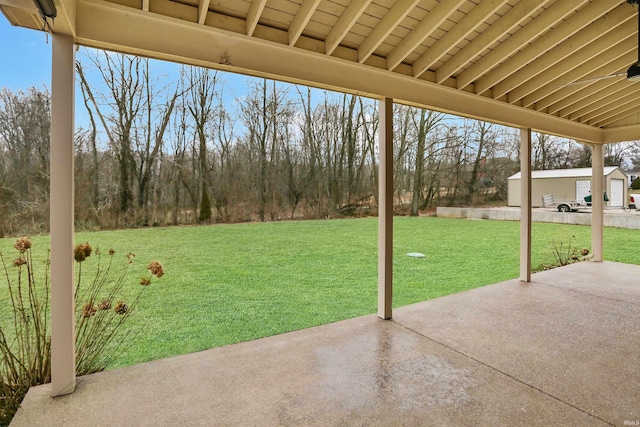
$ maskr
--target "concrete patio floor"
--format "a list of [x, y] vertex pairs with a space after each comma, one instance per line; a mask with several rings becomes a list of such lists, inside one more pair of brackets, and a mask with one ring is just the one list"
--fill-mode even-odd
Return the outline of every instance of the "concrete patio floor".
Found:
[[585, 262], [536, 274], [528, 285], [513, 280], [397, 309], [392, 321], [383, 321], [372, 315], [249, 342], [105, 372], [79, 378], [75, 394], [51, 399], [49, 384], [31, 389], [11, 426], [164, 426], [232, 426], [311, 425], [331, 426], [520, 425], [640, 425], [640, 266], [612, 263]]

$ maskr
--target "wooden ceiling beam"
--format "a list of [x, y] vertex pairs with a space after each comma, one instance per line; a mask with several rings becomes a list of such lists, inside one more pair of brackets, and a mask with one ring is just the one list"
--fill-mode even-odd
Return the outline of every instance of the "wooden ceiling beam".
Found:
[[[616, 82], [613, 77], [608, 79], [602, 79], [559, 88], [554, 92], [537, 101], [535, 104], [537, 110], [546, 110], [549, 114], [554, 114], [589, 96], [593, 92], [606, 88]], [[592, 78], [611, 75], [619, 72], [632, 63], [636, 55], [635, 51], [629, 53], [605, 66], [601, 67], [583, 77], [585, 78]]]
[[[571, 95], [566, 97], [562, 102], [552, 105], [545, 111], [549, 114], [557, 114], [559, 117], [568, 118], [568, 116], [562, 114], [565, 108], [577, 102], [584, 100], [590, 103], [597, 101], [603, 92], [618, 83], [615, 78], [609, 78], [590, 83], [585, 83], [589, 87], [581, 90], [579, 89]], [[563, 110], [559, 108], [563, 106]]]
[[560, 75], [606, 51], [612, 44], [611, 39], [606, 35], [615, 30], [616, 39], [624, 38], [637, 32], [636, 15], [630, 15], [628, 7], [620, 7], [615, 10], [599, 18], [588, 26], [528, 63], [517, 72], [512, 74], [492, 88], [494, 98], [499, 98], [507, 94], [510, 103], [515, 103], [545, 84], [551, 74]]
[[[545, 54], [554, 47], [560, 44], [615, 7], [619, 5], [611, 2], [592, 2], [579, 11], [581, 12], [572, 15], [565, 21], [547, 34], [533, 41], [525, 48], [513, 56], [483, 77], [476, 84], [476, 93], [480, 94], [495, 86], [514, 73], [519, 73], [521, 69], [525, 68], [529, 69], [528, 65], [536, 59]], [[493, 96], [495, 99], [500, 98], [494, 90]], [[499, 90], [503, 96], [506, 92]]]
[[[522, 99], [525, 107], [532, 105], [538, 100], [558, 89], [563, 82], [578, 81], [593, 71], [594, 65], [612, 61], [637, 48], [637, 38], [635, 34], [627, 36], [621, 31], [622, 38], [620, 42], [612, 46], [610, 38], [600, 38], [584, 48], [567, 55], [560, 63], [539, 73], [512, 90], [508, 95], [508, 102], [514, 103]], [[631, 25], [635, 26], [634, 22], [628, 21]]]
[[568, 2], [564, 1], [557, 2], [544, 12], [537, 16], [531, 25], [527, 25], [505, 40], [498, 46], [456, 77], [458, 89], [463, 89], [470, 85], [518, 51], [537, 38], [548, 28], [556, 25], [576, 11], [576, 8], [580, 7], [590, 0], [577, 0]]
[[[613, 114], [613, 112], [609, 115], [596, 123], [596, 126], [600, 127], [604, 127], [609, 126], [622, 120], [628, 117], [631, 117], [637, 115], [640, 108], [640, 103], [638, 100], [638, 94], [637, 90], [632, 98]], [[631, 138], [626, 140], [639, 140], [637, 134]]]
[[288, 29], [288, 34], [289, 46], [294, 46], [320, 3], [321, 0], [304, 0]]
[[413, 73], [414, 77], [419, 77], [439, 60], [452, 48], [482, 24], [509, 0], [484, 0], [473, 7], [470, 12], [440, 38], [417, 60], [413, 63]]
[[197, 20], [198, 24], [203, 25], [205, 22], [207, 16], [208, 10], [210, 4], [210, 0], [199, 0], [198, 5], [198, 11]]
[[[556, 113], [561, 117], [568, 117], [576, 111], [581, 109], [598, 101], [600, 97], [606, 97], [608, 93], [615, 89], [614, 85], [626, 81], [625, 77], [611, 77], [603, 79], [594, 80], [592, 86], [585, 90], [576, 92], [579, 96], [571, 95], [549, 108], [549, 111], [553, 111], [552, 115]], [[625, 57], [622, 57], [612, 63], [613, 64], [619, 63], [629, 65]], [[605, 73], [598, 76], [604, 76], [612, 74]], [[615, 71], [619, 71], [620, 67], [615, 67]]]
[[453, 75], [490, 46], [519, 25], [527, 18], [551, 0], [542, 1], [538, 0], [522, 0], [477, 37], [473, 39], [473, 42], [468, 44], [454, 56], [436, 70], [436, 82], [441, 83]]
[[637, 107], [640, 102], [637, 95], [640, 90], [640, 86], [630, 82], [626, 82], [626, 90], [624, 95], [618, 98], [618, 100], [613, 104], [603, 105], [599, 105], [597, 109], [579, 118], [583, 122], [587, 122], [592, 123], [597, 126], [602, 126], [602, 123], [608, 119], [622, 112], [627, 110], [630, 105], [633, 105]]
[[600, 86], [593, 93], [568, 107], [560, 110], [557, 113], [558, 116], [564, 118], [578, 118], [590, 113], [598, 109], [601, 103], [606, 103], [608, 99], [613, 99], [613, 97], [618, 97], [614, 99], [619, 99], [620, 95], [624, 95], [623, 91], [626, 89], [626, 80], [613, 78], [607, 80], [607, 85]]
[[456, 12], [457, 8], [465, 2], [465, 0], [448, 0], [446, 1], [440, 1], [411, 31], [387, 56], [387, 70], [393, 70], [405, 59], [445, 21], [449, 17]]
[[351, 0], [349, 4], [337, 21], [334, 27], [330, 30], [325, 39], [325, 52], [327, 55], [331, 55], [349, 31], [364, 12], [372, 0]]
[[[602, 128], [608, 126], [610, 126], [621, 121], [629, 117], [638, 116], [638, 108], [639, 106], [637, 102], [633, 103], [630, 103], [628, 107], [614, 116], [610, 117], [606, 120], [604, 120], [597, 125]], [[638, 132], [635, 135], [625, 141], [638, 141]]]
[[248, 36], [252, 36], [258, 23], [267, 1], [268, 0], [253, 0], [247, 14], [246, 23], [246, 33]]
[[358, 61], [363, 64], [375, 50], [391, 33], [421, 0], [402, 0], [395, 3], [395, 5], [386, 13], [384, 17], [362, 43], [358, 49]]
[[[562, 111], [559, 113], [564, 115], [571, 120], [578, 120], [582, 117], [595, 111], [602, 106], [607, 106], [618, 101], [623, 96], [627, 94], [627, 85], [620, 84], [623, 82], [618, 82], [610, 86], [605, 90], [599, 92], [593, 96], [589, 97], [582, 101], [582, 106], [579, 108], [574, 108], [572, 112], [568, 114]], [[594, 102], [589, 102], [592, 98]]]
[[[602, 128], [603, 143], [612, 143], [624, 141], [633, 141], [638, 139], [638, 135], [640, 135], [640, 124], [621, 123], [620, 121], [612, 124], [616, 127]], [[640, 114], [636, 113], [634, 118], [633, 114], [624, 118], [630, 118], [636, 123], [640, 122]]]

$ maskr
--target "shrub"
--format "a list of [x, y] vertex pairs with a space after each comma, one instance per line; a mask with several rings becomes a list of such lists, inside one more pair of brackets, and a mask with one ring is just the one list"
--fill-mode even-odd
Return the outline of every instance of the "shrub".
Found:
[[[13, 268], [9, 267], [2, 253], [0, 258], [7, 285], [8, 296], [12, 309], [12, 316], [8, 325], [0, 324], [0, 425], [8, 425], [29, 387], [51, 382], [51, 346], [50, 329], [48, 324], [50, 305], [50, 264], [47, 256], [42, 278], [36, 278], [30, 240], [24, 237], [17, 240], [14, 247], [19, 253], [12, 263]], [[94, 251], [87, 242], [75, 246], [74, 257], [76, 264], [75, 303], [76, 325], [76, 371], [79, 376], [103, 370], [108, 366], [110, 352], [114, 351], [128, 338], [123, 326], [127, 318], [132, 315], [142, 294], [148, 287], [153, 277], [160, 278], [164, 273], [162, 265], [155, 260], [148, 266], [149, 275], [140, 279], [140, 286], [131, 301], [126, 300], [125, 287], [129, 266], [136, 256], [128, 254], [123, 267], [116, 269], [113, 263], [115, 252], [111, 249], [108, 254], [108, 261], [104, 263], [99, 250]], [[97, 264], [83, 273], [84, 264], [93, 253]]]
[[572, 235], [572, 239], [567, 239], [567, 242], [561, 241], [555, 241], [551, 243], [551, 252], [554, 259], [554, 264], [547, 265], [545, 264], [539, 266], [536, 271], [546, 270], [586, 260], [590, 258], [590, 250], [587, 248], [578, 249], [571, 241], [576, 238]]

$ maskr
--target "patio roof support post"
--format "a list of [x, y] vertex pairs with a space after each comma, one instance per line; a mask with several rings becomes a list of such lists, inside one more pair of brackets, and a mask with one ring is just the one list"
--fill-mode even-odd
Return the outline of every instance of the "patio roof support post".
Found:
[[603, 262], [603, 240], [604, 218], [604, 164], [603, 145], [595, 144], [592, 147], [592, 219], [591, 223], [593, 260], [599, 262]]
[[531, 282], [531, 234], [532, 212], [531, 183], [531, 129], [527, 128], [520, 128], [520, 156], [521, 178], [521, 207], [520, 230], [520, 280], [524, 282]]
[[378, 316], [383, 319], [390, 319], [392, 315], [392, 266], [393, 244], [393, 99], [389, 98], [380, 99], [379, 114], [379, 165], [378, 230]]
[[51, 252], [50, 256], [51, 274], [51, 374], [52, 396], [59, 396], [74, 392], [76, 380], [75, 359], [74, 271], [74, 88], [75, 45], [71, 36], [52, 34], [52, 40], [51, 130], [50, 149], [50, 218]]

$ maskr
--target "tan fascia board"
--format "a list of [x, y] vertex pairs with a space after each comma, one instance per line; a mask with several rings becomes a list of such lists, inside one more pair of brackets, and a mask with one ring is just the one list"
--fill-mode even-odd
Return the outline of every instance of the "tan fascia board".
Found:
[[601, 129], [499, 101], [372, 66], [289, 46], [181, 20], [118, 5], [100, 0], [78, 0], [77, 44], [188, 64], [224, 70], [368, 96], [376, 98], [392, 98], [397, 102], [521, 128], [531, 128], [541, 132], [594, 143], [602, 143]]

